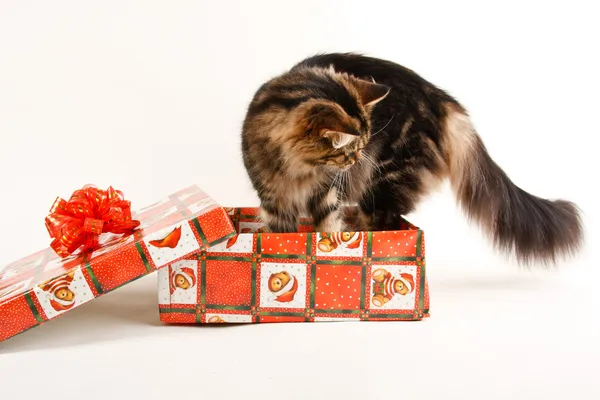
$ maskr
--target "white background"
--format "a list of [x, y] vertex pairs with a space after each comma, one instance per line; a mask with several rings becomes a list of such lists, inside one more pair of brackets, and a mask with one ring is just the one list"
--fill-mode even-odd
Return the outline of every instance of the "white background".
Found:
[[225, 205], [258, 205], [240, 159], [239, 131], [248, 101], [263, 81], [307, 56], [320, 51], [358, 51], [402, 63], [453, 94], [468, 107], [490, 153], [518, 185], [539, 196], [574, 200], [585, 212], [589, 244], [577, 257], [551, 272], [527, 272], [493, 252], [482, 236], [461, 217], [447, 188], [424, 203], [410, 219], [425, 229], [433, 318], [419, 323], [287, 324], [210, 328], [160, 326], [154, 276], [147, 277], [0, 345], [0, 378], [2, 398], [126, 398], [153, 398], [426, 399], [598, 399], [600, 361], [598, 234], [597, 187], [599, 79], [597, 6], [592, 1], [548, 2], [491, 2], [309, 1], [47, 1], [1, 0], [0, 5], [0, 264], [8, 263], [50, 244], [43, 220], [56, 195], [65, 197], [86, 183], [119, 188], [139, 208], [195, 182]]

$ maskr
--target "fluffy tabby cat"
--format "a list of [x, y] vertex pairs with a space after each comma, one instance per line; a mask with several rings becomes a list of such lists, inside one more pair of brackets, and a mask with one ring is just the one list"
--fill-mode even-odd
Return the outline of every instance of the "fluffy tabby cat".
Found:
[[351, 53], [317, 55], [300, 62], [287, 72], [268, 81], [259, 88], [249, 106], [243, 126], [242, 147], [244, 164], [261, 201], [262, 217], [272, 232], [296, 231], [298, 214], [308, 211], [314, 219], [319, 232], [343, 231], [340, 209], [343, 202], [360, 204], [362, 230], [392, 230], [398, 228], [400, 216], [412, 212], [418, 202], [444, 179], [448, 178], [459, 203], [468, 217], [479, 224], [500, 250], [515, 254], [520, 262], [555, 262], [558, 257], [575, 252], [583, 238], [579, 211], [574, 204], [563, 200], [551, 201], [534, 196], [517, 187], [491, 158], [472, 124], [464, 107], [448, 94], [405, 67], [392, 62]]

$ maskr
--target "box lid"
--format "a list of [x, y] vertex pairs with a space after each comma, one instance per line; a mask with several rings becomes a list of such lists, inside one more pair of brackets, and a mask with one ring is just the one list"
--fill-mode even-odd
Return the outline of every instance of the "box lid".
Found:
[[94, 251], [61, 258], [50, 248], [41, 251], [0, 268], [0, 341], [4, 340], [62, 314], [103, 294], [113, 290], [169, 264], [206, 249], [235, 235], [235, 229], [226, 211], [197, 186], [191, 186], [132, 214], [132, 218], [141, 222], [133, 234], [121, 235], [107, 233], [100, 235], [100, 246]]

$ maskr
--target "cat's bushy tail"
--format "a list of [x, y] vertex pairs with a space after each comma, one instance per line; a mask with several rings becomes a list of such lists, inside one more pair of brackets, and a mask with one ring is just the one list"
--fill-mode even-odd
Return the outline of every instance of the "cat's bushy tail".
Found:
[[457, 197], [457, 201], [469, 219], [474, 220], [490, 237], [494, 245], [503, 252], [515, 255], [519, 263], [526, 265], [539, 262], [544, 265], [554, 264], [561, 258], [574, 254], [583, 242], [583, 228], [578, 208], [571, 202], [560, 200], [551, 201], [531, 195], [514, 184], [499, 166], [492, 160], [480, 138], [475, 131], [466, 113], [462, 110], [452, 109], [446, 117], [445, 136], [446, 150], [450, 163], [449, 168], [451, 185]]

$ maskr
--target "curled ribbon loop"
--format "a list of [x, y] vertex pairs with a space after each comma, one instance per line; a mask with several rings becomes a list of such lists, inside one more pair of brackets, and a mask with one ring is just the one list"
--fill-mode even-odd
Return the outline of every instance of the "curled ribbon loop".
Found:
[[51, 208], [50, 212], [45, 221], [49, 234], [53, 240], [50, 246], [62, 258], [70, 255], [82, 246], [82, 252], [95, 249], [98, 245], [100, 234], [109, 232], [117, 234], [131, 233], [141, 222], [132, 219], [130, 202], [125, 200], [122, 192], [109, 187], [106, 191], [91, 185], [87, 185], [81, 189], [74, 192], [68, 202], [61, 198], [57, 198]]

